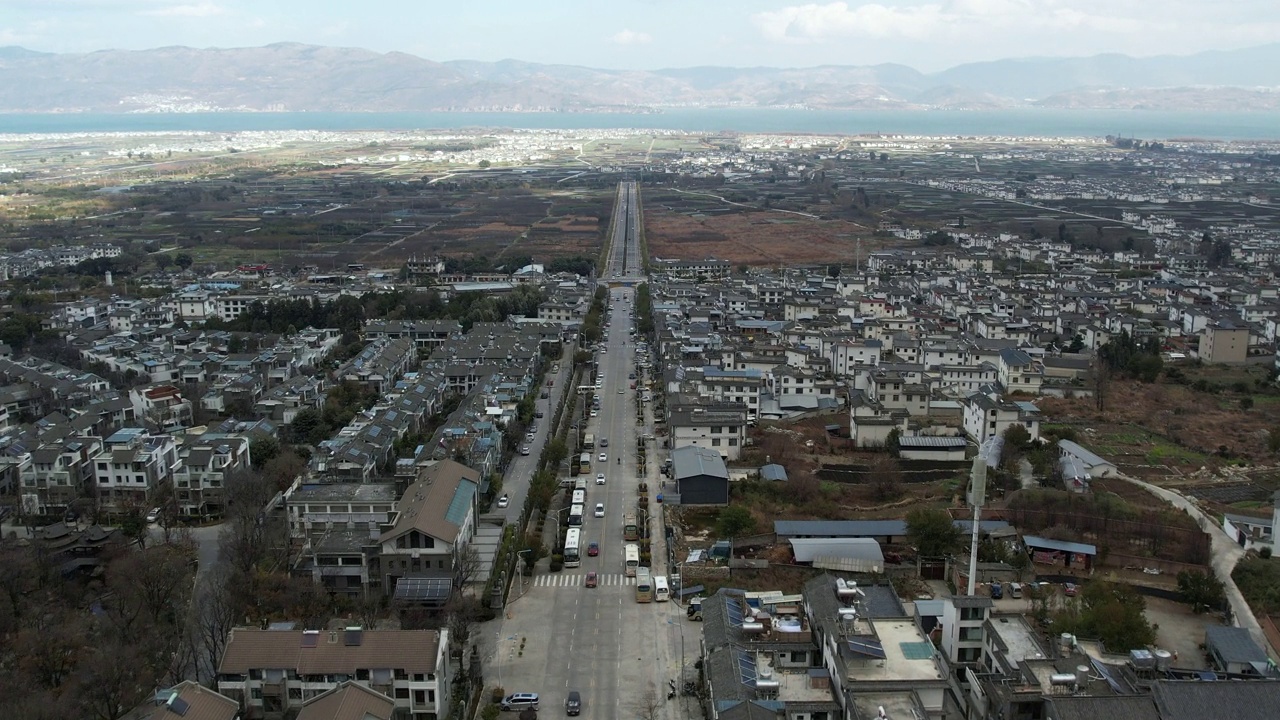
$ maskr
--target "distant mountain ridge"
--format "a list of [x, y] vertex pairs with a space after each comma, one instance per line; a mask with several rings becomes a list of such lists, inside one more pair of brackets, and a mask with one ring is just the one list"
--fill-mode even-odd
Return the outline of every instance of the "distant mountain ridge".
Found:
[[434, 61], [404, 53], [286, 43], [261, 47], [220, 49], [169, 47], [140, 51], [107, 50], [80, 54], [44, 53], [17, 47], [0, 47], [0, 113], [94, 112], [287, 111], [526, 111], [585, 112], [632, 111], [680, 106], [804, 107], [818, 109], [997, 109], [1007, 107], [1206, 109], [1280, 110], [1280, 43], [1238, 50], [1139, 58], [1113, 54], [1079, 58], [1030, 58], [971, 63], [928, 74], [900, 64], [795, 68], [700, 67], [629, 71], [522, 62]]

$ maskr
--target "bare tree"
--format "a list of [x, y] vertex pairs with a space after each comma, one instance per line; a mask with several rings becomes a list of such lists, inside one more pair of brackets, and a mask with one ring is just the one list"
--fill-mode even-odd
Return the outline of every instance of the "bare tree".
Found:
[[633, 708], [641, 720], [659, 720], [663, 704], [663, 700], [651, 684]]
[[200, 654], [199, 661], [201, 668], [209, 673], [212, 678], [212, 671], [217, 667], [239, 614], [233, 601], [230, 587], [231, 575], [225, 566], [218, 565], [203, 578], [198, 588], [192, 614], [196, 639]]
[[903, 477], [902, 472], [896, 460], [886, 455], [878, 455], [870, 461], [871, 486], [875, 499], [882, 502], [895, 499], [903, 493]]
[[476, 576], [482, 567], [483, 561], [477, 549], [472, 544], [468, 544], [458, 555], [456, 559], [454, 578], [456, 586], [460, 589], [464, 589]]
[[363, 628], [374, 629], [378, 620], [386, 609], [385, 597], [379, 593], [367, 591], [354, 603], [353, 609]]
[[82, 663], [76, 690], [81, 716], [98, 720], [118, 720], [143, 701], [154, 686], [155, 677], [148, 669], [148, 665], [138, 648], [127, 643], [107, 641], [96, 643]]

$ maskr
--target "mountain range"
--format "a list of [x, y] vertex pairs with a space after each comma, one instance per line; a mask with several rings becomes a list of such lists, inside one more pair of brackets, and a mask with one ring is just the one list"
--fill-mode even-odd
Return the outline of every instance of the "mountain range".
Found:
[[964, 64], [937, 73], [924, 73], [904, 65], [727, 68], [709, 67], [632, 71], [531, 63], [514, 60], [437, 62], [401, 52], [379, 53], [362, 49], [282, 43], [262, 47], [219, 49], [168, 47], [139, 51], [108, 50], [73, 54], [44, 53], [17, 47], [0, 47], [0, 113], [252, 111], [479, 111], [632, 112], [674, 107], [797, 107], [819, 109], [991, 109], [1032, 106], [1059, 108], [1195, 110], [1280, 110], [1280, 42], [1241, 50], [1135, 58], [1117, 53], [1077, 58], [1026, 58]]

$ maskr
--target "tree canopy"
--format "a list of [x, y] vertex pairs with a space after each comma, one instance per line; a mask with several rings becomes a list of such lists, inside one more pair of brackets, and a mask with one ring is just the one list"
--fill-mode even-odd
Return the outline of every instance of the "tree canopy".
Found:
[[962, 531], [954, 523], [950, 515], [944, 510], [933, 508], [915, 508], [906, 515], [907, 534], [920, 556], [928, 557], [938, 557], [947, 555], [955, 549], [961, 539]]

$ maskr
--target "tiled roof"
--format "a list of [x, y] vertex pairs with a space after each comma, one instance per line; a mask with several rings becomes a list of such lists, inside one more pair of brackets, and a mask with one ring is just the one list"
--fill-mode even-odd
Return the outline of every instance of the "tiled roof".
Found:
[[245, 674], [251, 669], [294, 669], [300, 674], [341, 674], [354, 675], [357, 669], [383, 668], [402, 669], [408, 672], [435, 673], [440, 636], [435, 630], [376, 630], [362, 631], [359, 645], [348, 645], [344, 632], [320, 632], [314, 647], [303, 647], [304, 631], [280, 631], [240, 628], [232, 631], [217, 672], [224, 674]]

